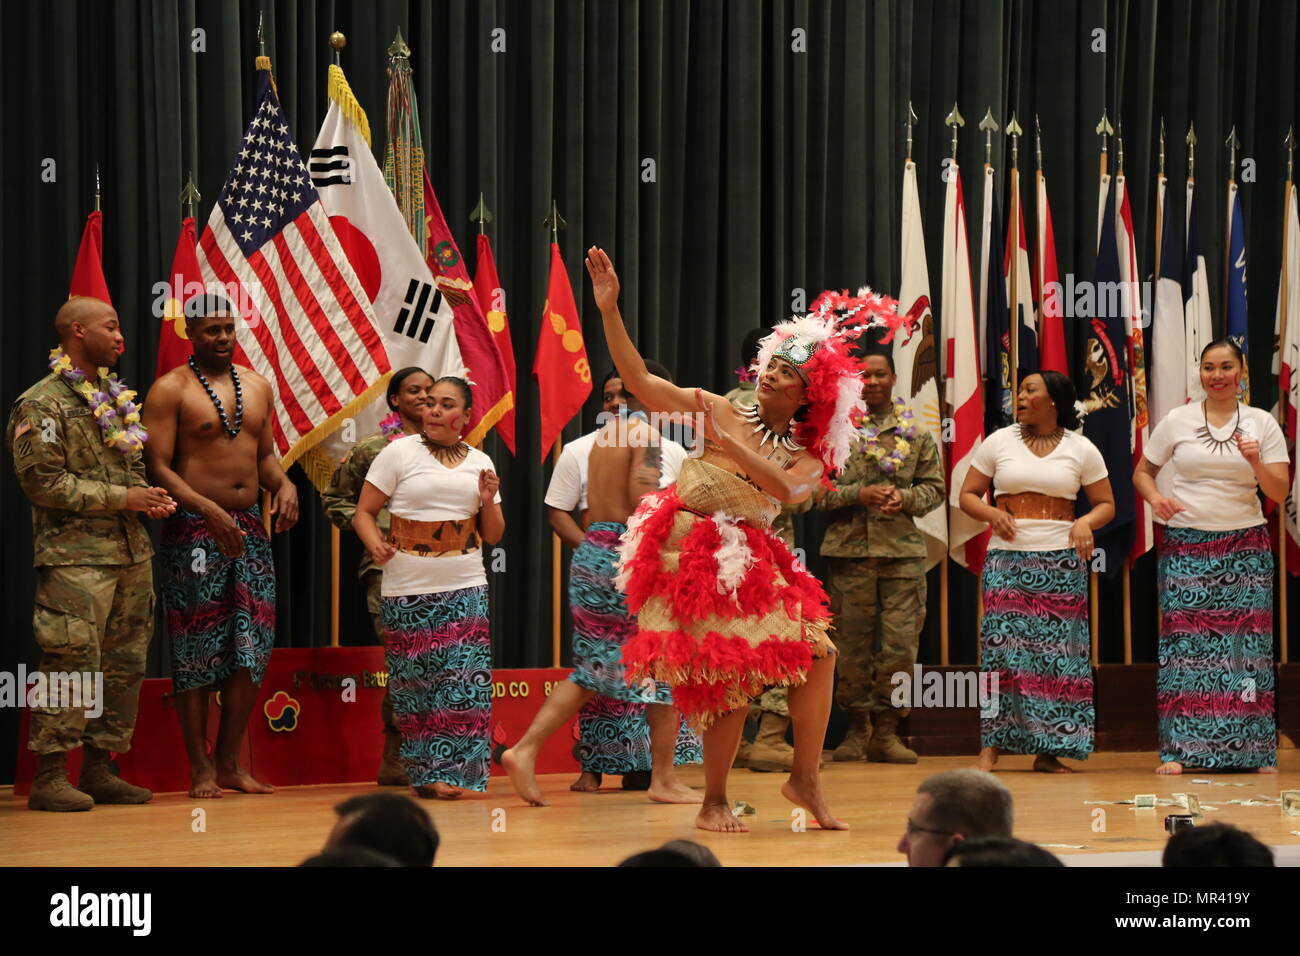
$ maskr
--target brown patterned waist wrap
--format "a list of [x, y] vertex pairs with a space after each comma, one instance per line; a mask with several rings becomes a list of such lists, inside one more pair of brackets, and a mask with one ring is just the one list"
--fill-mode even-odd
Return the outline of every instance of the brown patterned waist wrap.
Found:
[[466, 554], [480, 547], [476, 515], [462, 519], [439, 521], [425, 521], [403, 518], [393, 515], [391, 519], [390, 538], [395, 547], [402, 552], [423, 556], [449, 556]]
[[1050, 496], [1039, 493], [1025, 492], [1027, 493], [1000, 495], [996, 497], [996, 506], [1016, 518], [1073, 522], [1075, 518], [1075, 500]]

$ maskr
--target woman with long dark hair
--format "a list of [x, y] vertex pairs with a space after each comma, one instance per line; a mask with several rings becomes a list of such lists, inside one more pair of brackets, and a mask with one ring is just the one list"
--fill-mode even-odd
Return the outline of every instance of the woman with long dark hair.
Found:
[[[1087, 600], [1089, 570], [1096, 532], [1114, 517], [1114, 500], [1104, 460], [1093, 442], [1074, 431], [1078, 426], [1074, 387], [1064, 375], [1051, 370], [1024, 376], [1017, 395], [1017, 424], [1000, 429], [982, 441], [960, 492], [962, 511], [989, 524], [992, 531], [981, 581], [983, 600], [981, 681], [997, 680], [990, 706], [982, 710], [979, 769], [992, 771], [1000, 752], [1036, 755], [1033, 770], [1052, 773], [1071, 772], [1058, 758], [1085, 759], [1093, 749], [1094, 715]], [[1087, 515], [1076, 519], [1076, 500], [1081, 489], [1092, 506]], [[995, 492], [993, 506], [984, 499], [991, 483]]]
[[[1132, 481], [1166, 527], [1160, 552], [1158, 582], [1162, 610], [1157, 687], [1161, 763], [1156, 773], [1179, 774], [1185, 769], [1250, 769], [1273, 773], [1276, 762], [1273, 656], [1273, 555], [1257, 491], [1281, 504], [1288, 494], [1288, 455], [1282, 431], [1270, 414], [1240, 402], [1244, 369], [1240, 349], [1226, 338], [1207, 345], [1200, 358], [1200, 380], [1206, 399], [1171, 410], [1152, 432]], [[1160, 493], [1155, 480], [1162, 468], [1171, 465], [1175, 472], [1169, 497]]]
[[[496, 544], [504, 532], [497, 475], [488, 456], [461, 440], [469, 422], [472, 397], [468, 384], [457, 377], [436, 380], [420, 433], [396, 439], [379, 453], [369, 470], [353, 523], [374, 564], [383, 567], [381, 610], [390, 690], [401, 735], [401, 756], [411, 783], [420, 797], [455, 798], [465, 789], [486, 791], [490, 767], [491, 666], [487, 587], [481, 544]], [[381, 534], [375, 519], [385, 506], [392, 516], [389, 536]]]

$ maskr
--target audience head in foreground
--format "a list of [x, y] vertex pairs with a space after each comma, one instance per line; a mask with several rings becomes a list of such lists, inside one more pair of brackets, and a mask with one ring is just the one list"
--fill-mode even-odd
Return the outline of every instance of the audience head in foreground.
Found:
[[1272, 852], [1269, 847], [1249, 833], [1227, 823], [1215, 823], [1181, 830], [1170, 837], [1163, 852], [1162, 863], [1163, 867], [1274, 867], [1275, 863]]
[[439, 843], [438, 833], [429, 814], [407, 796], [393, 793], [378, 793], [354, 797], [339, 804], [334, 808], [338, 818], [327, 840], [323, 852], [344, 848], [359, 847], [392, 859], [402, 866], [417, 867], [432, 867]]
[[683, 840], [673, 840], [656, 849], [635, 854], [620, 862], [619, 867], [718, 867], [722, 865], [713, 852], [706, 847], [693, 841]]
[[907, 856], [909, 867], [936, 867], [944, 865], [945, 854], [955, 843], [981, 837], [1011, 837], [1013, 822], [1013, 801], [1009, 791], [994, 775], [971, 769], [944, 771], [925, 779], [919, 787], [907, 821], [906, 829], [898, 844], [898, 851]]
[[1063, 867], [1064, 863], [1048, 851], [1035, 844], [1009, 837], [996, 836], [967, 839], [953, 843], [945, 854], [944, 865], [952, 867]]

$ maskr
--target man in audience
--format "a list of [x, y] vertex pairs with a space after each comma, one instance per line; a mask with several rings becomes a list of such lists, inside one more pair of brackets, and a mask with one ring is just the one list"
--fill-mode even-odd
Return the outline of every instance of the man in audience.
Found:
[[326, 842], [323, 853], [347, 847], [360, 847], [392, 859], [402, 866], [417, 867], [432, 866], [440, 842], [438, 832], [427, 812], [407, 796], [395, 793], [372, 793], [351, 798], [334, 807], [338, 818]]
[[1274, 867], [1275, 863], [1271, 849], [1252, 835], [1230, 824], [1216, 823], [1178, 831], [1169, 839], [1163, 852], [1162, 865], [1166, 867]]
[[898, 851], [907, 855], [909, 867], [935, 867], [944, 865], [945, 854], [955, 843], [980, 837], [1011, 837], [1013, 824], [1013, 803], [1010, 791], [995, 776], [970, 769], [944, 771], [925, 779], [919, 787], [907, 821], [906, 831], [898, 843]]
[[995, 836], [973, 838], [952, 843], [945, 855], [943, 865], [951, 867], [1064, 867], [1063, 863], [1055, 856], [1038, 845], [1010, 837]]

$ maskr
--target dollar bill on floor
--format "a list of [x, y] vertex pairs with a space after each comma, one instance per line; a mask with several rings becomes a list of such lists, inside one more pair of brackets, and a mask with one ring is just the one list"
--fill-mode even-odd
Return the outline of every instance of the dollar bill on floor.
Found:
[[1280, 795], [1280, 801], [1283, 814], [1290, 816], [1300, 816], [1300, 790], [1283, 790]]

